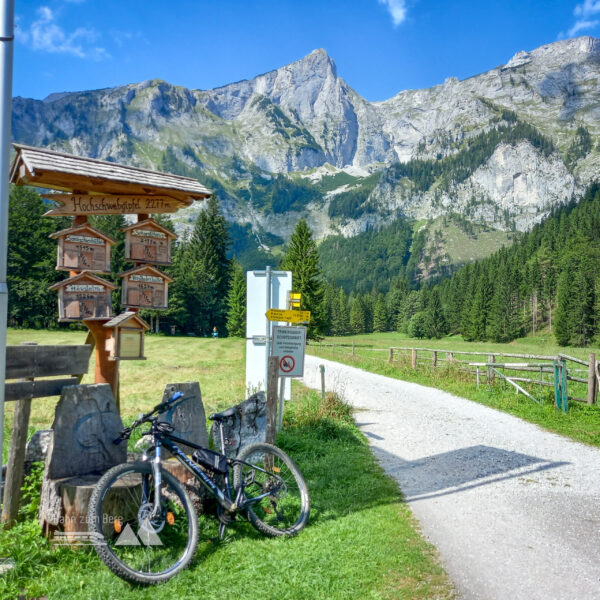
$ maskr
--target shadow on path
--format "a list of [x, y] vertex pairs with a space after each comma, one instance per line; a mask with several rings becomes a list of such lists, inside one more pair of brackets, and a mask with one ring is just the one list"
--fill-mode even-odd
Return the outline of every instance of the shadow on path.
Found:
[[571, 463], [552, 461], [516, 452], [483, 445], [478, 445], [459, 449], [411, 461], [405, 460], [373, 443], [372, 449], [386, 471], [399, 481], [405, 500], [415, 501], [457, 493], [517, 477], [521, 477], [566, 465]]

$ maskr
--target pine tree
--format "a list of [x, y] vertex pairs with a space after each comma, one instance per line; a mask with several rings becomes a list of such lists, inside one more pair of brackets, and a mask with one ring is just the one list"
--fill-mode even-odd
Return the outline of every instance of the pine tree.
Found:
[[362, 300], [360, 296], [356, 296], [353, 301], [350, 311], [350, 327], [351, 333], [356, 334], [365, 333], [366, 328], [365, 325], [365, 312]]
[[324, 301], [324, 294], [325, 288], [316, 244], [312, 237], [312, 233], [305, 220], [301, 219], [297, 224], [289, 241], [286, 254], [280, 265], [282, 269], [292, 271], [292, 290], [301, 294], [301, 309], [311, 311], [311, 319], [308, 328], [308, 337], [314, 339], [324, 334], [327, 328]]
[[246, 326], [246, 276], [241, 266], [237, 261], [233, 260], [231, 270], [232, 271], [231, 282], [227, 302], [228, 306], [227, 321], [227, 328], [229, 336], [238, 337], [244, 337]]
[[341, 287], [337, 296], [335, 319], [335, 323], [336, 335], [345, 335], [350, 333], [350, 318], [347, 299], [343, 289]]
[[57, 326], [58, 313], [56, 292], [47, 290], [49, 286], [64, 278], [64, 274], [55, 270], [56, 262], [56, 241], [49, 238], [50, 234], [72, 225], [69, 219], [42, 217], [48, 207], [37, 193], [32, 188], [11, 186], [9, 204], [8, 227], [7, 281], [8, 289], [8, 322], [14, 326], [44, 328]]
[[208, 201], [206, 209], [200, 213], [189, 241], [183, 243], [177, 258], [176, 278], [173, 285], [175, 294], [185, 309], [186, 316], [184, 326], [186, 330], [199, 334], [208, 335], [215, 326], [218, 331], [224, 331], [226, 322], [229, 269], [230, 262], [226, 255], [230, 241], [226, 222], [220, 211], [217, 199], [213, 196]]
[[447, 334], [447, 325], [440, 297], [439, 289], [437, 287], [432, 290], [427, 307], [425, 319], [425, 328], [427, 337], [438, 339]]
[[374, 308], [373, 315], [373, 330], [376, 332], [383, 332], [387, 331], [387, 320], [386, 305], [384, 296], [380, 293], [377, 297]]

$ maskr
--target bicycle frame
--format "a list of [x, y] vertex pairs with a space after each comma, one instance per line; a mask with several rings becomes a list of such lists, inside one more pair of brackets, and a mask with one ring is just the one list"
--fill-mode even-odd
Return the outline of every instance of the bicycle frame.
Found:
[[[154, 512], [159, 512], [161, 503], [160, 497], [162, 453], [162, 445], [201, 483], [226, 511], [232, 512], [241, 510], [255, 503], [272, 494], [272, 490], [241, 503], [240, 502], [243, 497], [243, 488], [239, 489], [235, 500], [232, 499], [229, 468], [236, 464], [244, 464], [256, 470], [277, 478], [281, 484], [285, 483], [279, 476], [266, 470], [242, 460], [226, 458], [228, 469], [224, 475], [225, 483], [224, 489], [226, 493], [193, 461], [179, 448], [178, 443], [197, 449], [205, 449], [202, 446], [176, 436], [171, 433], [159, 430], [157, 422], [153, 422], [151, 433], [153, 440], [154, 458], [152, 462], [154, 481]], [[149, 455], [145, 452], [142, 460], [150, 460]], [[221, 426], [219, 422], [221, 437], [221, 445], [224, 446]]]

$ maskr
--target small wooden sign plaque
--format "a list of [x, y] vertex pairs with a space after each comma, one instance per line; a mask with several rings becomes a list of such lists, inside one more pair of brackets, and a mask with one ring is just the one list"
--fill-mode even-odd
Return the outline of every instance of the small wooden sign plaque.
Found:
[[109, 360], [145, 360], [144, 353], [144, 332], [150, 329], [149, 325], [135, 312], [124, 312], [105, 324], [104, 327], [112, 329], [111, 336], [106, 341], [106, 349], [109, 353]]
[[90, 271], [104, 273], [110, 273], [110, 257], [111, 247], [116, 241], [87, 224], [79, 226], [67, 229], [51, 234], [51, 238], [58, 239], [57, 270], [67, 270]]
[[138, 263], [165, 264], [163, 265], [171, 264], [171, 243], [177, 236], [166, 228], [157, 223], [152, 219], [147, 219], [123, 229], [125, 233], [125, 260]]
[[58, 290], [59, 318], [60, 322], [92, 319], [103, 319], [112, 317], [112, 306], [111, 293], [117, 286], [92, 274], [86, 272], [53, 285], [49, 289]]
[[119, 275], [122, 277], [122, 305], [127, 307], [157, 309], [166, 309], [168, 306], [168, 285], [173, 279], [150, 265], [146, 265], [129, 270]]
[[44, 198], [58, 202], [60, 206], [45, 213], [44, 216], [49, 216], [119, 214], [145, 214], [168, 213], [174, 212], [186, 205], [180, 201], [167, 196], [129, 195], [64, 194], [43, 193]]

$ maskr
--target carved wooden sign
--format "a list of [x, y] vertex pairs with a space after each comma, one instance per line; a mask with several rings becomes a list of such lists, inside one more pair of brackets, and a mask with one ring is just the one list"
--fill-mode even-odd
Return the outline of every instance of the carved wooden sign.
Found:
[[57, 264], [56, 269], [61, 270], [68, 270], [89, 271], [105, 273], [110, 273], [110, 258], [111, 246], [117, 242], [101, 232], [86, 224], [59, 231], [49, 236], [58, 240]]
[[144, 353], [144, 332], [150, 329], [149, 325], [135, 312], [124, 312], [108, 322], [104, 324], [104, 327], [112, 330], [111, 335], [106, 341], [105, 349], [109, 352], [109, 360], [145, 360]]
[[61, 206], [46, 212], [44, 216], [52, 216], [118, 214], [139, 214], [168, 213], [175, 212], [186, 204], [168, 196], [130, 195], [103, 195], [81, 194], [60, 194], [48, 193], [43, 195], [44, 198], [58, 202]]
[[167, 264], [171, 264], [171, 243], [177, 236], [166, 228], [157, 223], [151, 218], [122, 229], [125, 233], [125, 260], [138, 263]]
[[168, 285], [173, 279], [152, 266], [144, 265], [130, 270], [120, 274], [122, 281], [122, 305], [128, 307], [137, 308], [160, 309], [166, 309], [168, 306]]
[[117, 286], [88, 272], [81, 274], [53, 285], [48, 289], [58, 290], [59, 322], [91, 319], [102, 319], [112, 317], [112, 308], [111, 291], [117, 288]]

